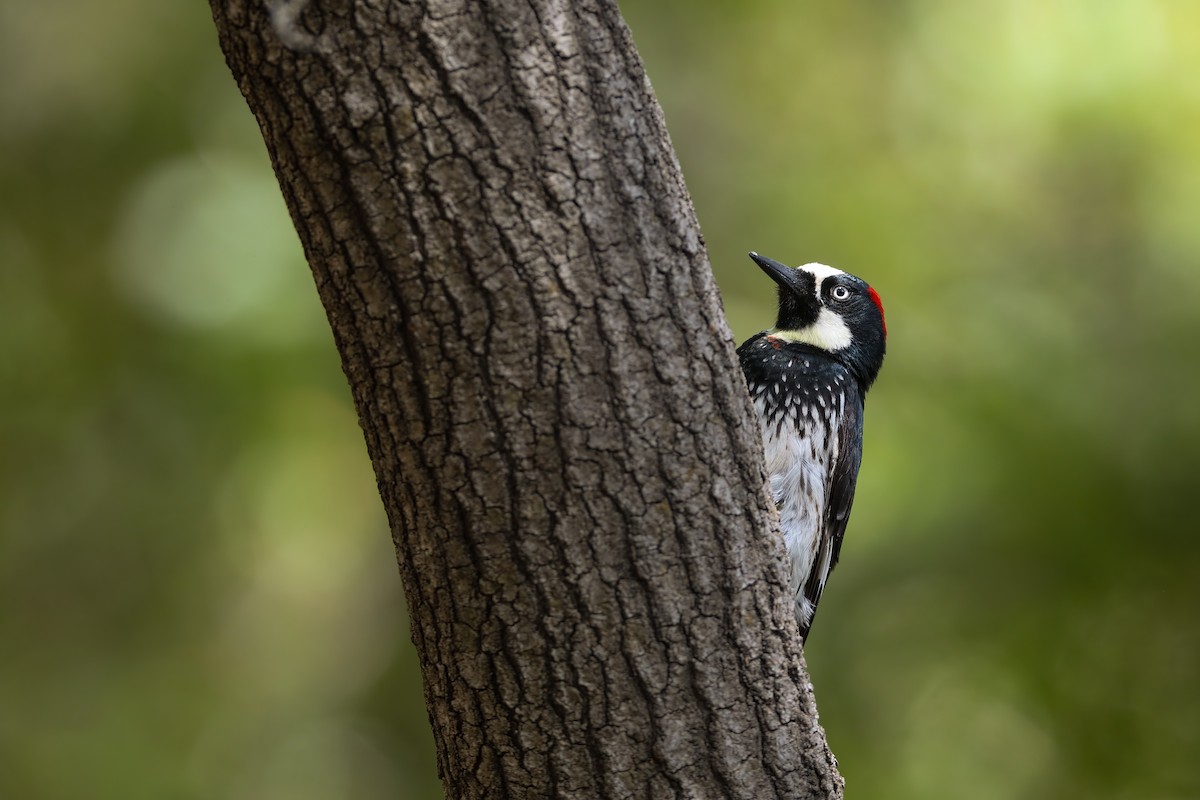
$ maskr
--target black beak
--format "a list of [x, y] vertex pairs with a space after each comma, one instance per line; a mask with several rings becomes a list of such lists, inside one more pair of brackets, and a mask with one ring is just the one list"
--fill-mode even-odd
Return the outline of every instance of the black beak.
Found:
[[762, 270], [778, 284], [779, 307], [776, 327], [785, 330], [798, 330], [816, 322], [820, 309], [820, 303], [815, 294], [815, 277], [807, 271], [794, 269], [772, 259], [761, 256], [753, 251], [748, 254]]
[[793, 290], [797, 289], [797, 275], [796, 270], [772, 259], [762, 256], [755, 252], [751, 251], [748, 256], [769, 276], [783, 288]]

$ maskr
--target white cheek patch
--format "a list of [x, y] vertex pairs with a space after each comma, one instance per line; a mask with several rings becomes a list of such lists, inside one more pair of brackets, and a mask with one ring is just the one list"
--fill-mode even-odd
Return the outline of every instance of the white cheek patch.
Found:
[[838, 315], [826, 308], [822, 308], [815, 323], [802, 329], [782, 331], [780, 330], [772, 331], [771, 335], [788, 342], [805, 343], [826, 351], [836, 351], [848, 348], [852, 341], [851, 331], [843, 319]]
[[[815, 323], [801, 330], [772, 331], [772, 335], [785, 341], [805, 343], [826, 351], [836, 351], [848, 347], [852, 340], [851, 332], [842, 318], [822, 305]], [[814, 275], [815, 281], [815, 290], [817, 301], [821, 303], [821, 287], [825, 280], [831, 277], [845, 275], [844, 271], [822, 264], [813, 262], [796, 268]]]

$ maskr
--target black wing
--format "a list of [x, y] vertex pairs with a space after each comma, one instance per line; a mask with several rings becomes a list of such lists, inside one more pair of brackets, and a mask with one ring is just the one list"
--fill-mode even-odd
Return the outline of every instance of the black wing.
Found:
[[[838, 560], [854, 497], [857, 477], [861, 463], [862, 443], [863, 396], [854, 381], [848, 381], [845, 399], [845, 410], [841, 417], [839, 428], [835, 433], [839, 447], [831, 472], [824, 523], [818, 544], [818, 550], [803, 591], [813, 610], [813, 620], [825, 584]], [[813, 623], [811, 618], [807, 626], [801, 623], [801, 637], [806, 639]]]

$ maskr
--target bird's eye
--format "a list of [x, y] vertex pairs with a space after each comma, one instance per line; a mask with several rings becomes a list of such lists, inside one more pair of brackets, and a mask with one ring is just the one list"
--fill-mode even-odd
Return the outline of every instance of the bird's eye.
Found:
[[850, 297], [851, 293], [847, 287], [839, 285], [834, 287], [831, 293], [834, 300], [843, 301]]

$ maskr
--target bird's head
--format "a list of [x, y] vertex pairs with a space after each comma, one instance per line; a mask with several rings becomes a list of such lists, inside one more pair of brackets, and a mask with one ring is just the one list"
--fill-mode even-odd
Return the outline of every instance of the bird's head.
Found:
[[750, 256], [778, 285], [779, 305], [777, 322], [770, 335], [785, 341], [802, 343], [826, 352], [847, 365], [867, 388], [873, 383], [882, 365], [886, 347], [886, 328], [882, 303], [878, 294], [863, 279], [826, 265], [813, 263], [793, 268], [751, 251]]

